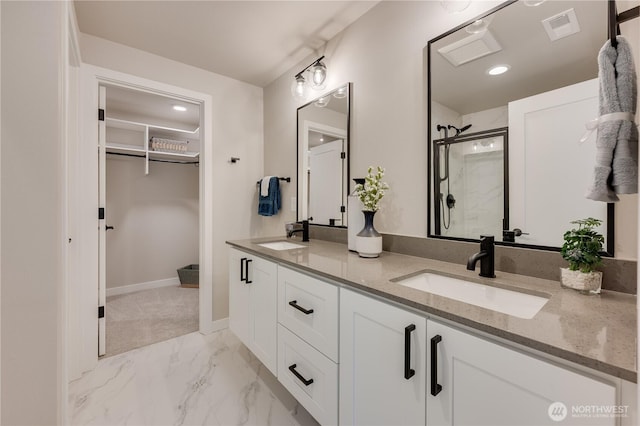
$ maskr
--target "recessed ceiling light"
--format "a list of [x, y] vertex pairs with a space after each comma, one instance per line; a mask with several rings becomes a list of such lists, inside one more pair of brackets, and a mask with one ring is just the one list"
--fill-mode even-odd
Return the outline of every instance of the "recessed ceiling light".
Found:
[[179, 105], [173, 105], [173, 109], [177, 111], [183, 112], [187, 111], [187, 108], [183, 106]]
[[531, 7], [535, 7], [540, 5], [546, 1], [547, 0], [524, 0], [524, 4], [527, 6]]
[[493, 76], [502, 74], [506, 72], [510, 69], [510, 65], [497, 65], [487, 70], [487, 74], [488, 74]]

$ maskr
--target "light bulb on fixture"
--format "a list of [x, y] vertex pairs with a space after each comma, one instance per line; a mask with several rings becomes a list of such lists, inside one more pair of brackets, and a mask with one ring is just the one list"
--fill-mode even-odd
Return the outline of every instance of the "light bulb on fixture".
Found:
[[319, 60], [310, 68], [311, 75], [312, 87], [315, 89], [325, 89], [326, 72], [327, 70], [325, 64]]
[[291, 92], [294, 98], [301, 100], [306, 99], [308, 92], [308, 87], [304, 78], [302, 75], [298, 74], [295, 78], [294, 82], [292, 84], [291, 88]]

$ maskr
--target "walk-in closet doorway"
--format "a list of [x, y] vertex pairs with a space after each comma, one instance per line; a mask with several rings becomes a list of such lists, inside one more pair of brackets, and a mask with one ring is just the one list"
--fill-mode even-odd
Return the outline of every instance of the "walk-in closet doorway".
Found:
[[105, 295], [104, 316], [99, 319], [99, 356], [111, 356], [198, 330], [199, 244], [199, 190], [200, 104], [153, 93], [101, 83], [99, 90], [100, 115], [99, 134], [100, 205], [105, 205], [99, 239], [104, 239], [105, 247], [100, 253], [100, 269], [104, 264]]
[[[81, 178], [71, 184], [75, 195], [69, 203], [79, 210], [78, 245], [82, 248], [75, 262], [79, 271], [78, 277], [68, 284], [77, 301], [69, 299], [70, 319], [78, 318], [68, 326], [68, 350], [79, 352], [79, 364], [69, 366], [69, 375], [72, 379], [96, 365], [99, 356], [112, 354], [173, 337], [180, 326], [207, 334], [226, 325], [213, 321], [212, 278], [213, 249], [212, 138], [211, 133], [212, 99], [209, 95], [89, 65], [83, 66], [82, 75], [81, 131], [82, 143], [70, 162], [77, 162]], [[110, 336], [119, 329], [124, 332], [126, 341], [108, 349]], [[187, 305], [196, 302], [195, 317], [180, 317]], [[186, 269], [184, 286], [180, 285], [177, 269]], [[147, 313], [143, 312], [143, 305], [158, 303]], [[122, 301], [130, 296], [135, 296], [128, 303]], [[194, 274], [199, 287], [194, 288]], [[173, 320], [169, 311], [177, 315]]]

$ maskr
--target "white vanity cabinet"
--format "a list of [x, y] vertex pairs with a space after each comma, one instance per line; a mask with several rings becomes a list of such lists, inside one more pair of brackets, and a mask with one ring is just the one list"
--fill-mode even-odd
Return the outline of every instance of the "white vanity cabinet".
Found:
[[318, 422], [324, 425], [335, 425], [338, 421], [338, 288], [334, 285], [279, 265], [278, 273], [278, 379]]
[[426, 317], [342, 288], [340, 294], [340, 406], [339, 425], [425, 425], [426, 402], [425, 387], [427, 375], [426, 368]]
[[277, 375], [277, 265], [258, 256], [251, 255], [230, 247], [229, 252], [229, 327], [236, 335], [274, 375]]
[[[430, 319], [427, 324], [428, 341], [427, 425], [490, 425], [494, 426], [543, 425], [616, 425], [616, 418], [584, 415], [584, 410], [590, 410], [592, 406], [603, 407], [616, 407], [616, 384], [595, 379], [486, 340]], [[578, 417], [572, 414], [573, 409], [583, 410]]]

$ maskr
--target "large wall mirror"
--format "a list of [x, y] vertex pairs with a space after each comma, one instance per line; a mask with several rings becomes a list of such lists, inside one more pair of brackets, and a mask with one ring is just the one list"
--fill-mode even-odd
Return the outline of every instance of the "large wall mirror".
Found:
[[556, 249], [562, 245], [564, 232], [571, 227], [571, 220], [593, 217], [604, 221], [599, 231], [605, 236], [607, 253], [613, 254], [613, 205], [589, 200], [584, 197], [591, 182], [595, 158], [595, 133], [581, 144], [586, 122], [598, 116], [597, 55], [607, 37], [607, 1], [545, 1], [533, 7], [522, 1], [509, 1], [481, 16], [430, 41], [427, 46], [428, 64], [427, 74], [429, 101], [429, 237], [477, 241], [481, 234], [494, 235], [501, 244]]
[[309, 219], [310, 224], [343, 227], [347, 227], [346, 203], [349, 175], [349, 137], [351, 86], [350, 82], [306, 104], [297, 110], [297, 201], [297, 220]]

